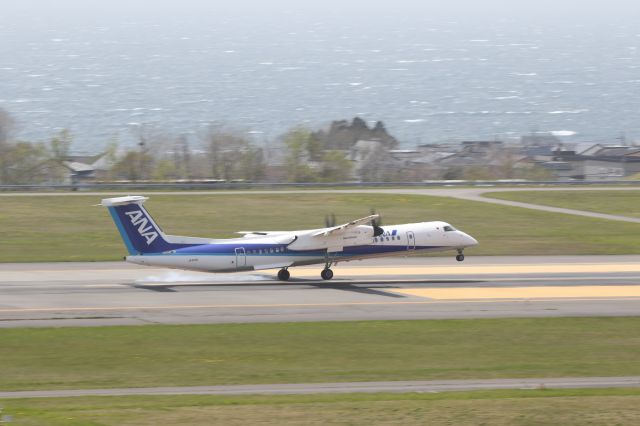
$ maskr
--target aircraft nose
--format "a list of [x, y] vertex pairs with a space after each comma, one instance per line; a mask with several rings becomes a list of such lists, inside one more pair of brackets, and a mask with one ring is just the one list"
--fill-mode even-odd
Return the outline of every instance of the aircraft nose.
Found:
[[461, 232], [462, 235], [464, 239], [466, 247], [467, 246], [474, 246], [479, 244], [477, 240], [473, 237], [468, 234]]

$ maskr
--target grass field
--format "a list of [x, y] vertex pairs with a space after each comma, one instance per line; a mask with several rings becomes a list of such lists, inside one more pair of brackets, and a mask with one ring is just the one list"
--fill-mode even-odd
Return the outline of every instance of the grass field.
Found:
[[498, 192], [485, 194], [486, 197], [566, 208], [602, 213], [619, 215], [640, 218], [640, 190], [616, 190], [606, 191], [602, 190], [594, 191], [589, 190], [579, 191], [537, 191], [528, 191]]
[[255, 324], [216, 324], [212, 325], [7, 329], [0, 330], [0, 390], [15, 390], [280, 383], [490, 378], [640, 375], [640, 317], [574, 318], [391, 321]]
[[562, 425], [566, 426], [599, 425], [640, 425], [640, 389], [594, 389], [590, 390], [548, 390], [432, 393], [426, 394], [375, 394], [223, 397], [211, 396], [111, 397], [31, 399], [0, 401], [5, 408], [4, 412], [13, 416], [15, 425], [41, 425], [64, 426], [91, 425], [181, 425], [200, 426], [217, 425], [234, 426], [257, 425], [459, 425]]
[[[439, 197], [395, 195], [324, 194], [310, 193], [306, 194], [214, 195], [187, 195], [179, 196], [153, 195], [146, 205], [166, 232], [181, 235], [220, 237], [234, 236], [232, 230], [292, 230], [324, 226], [324, 215], [335, 212], [339, 222], [365, 216], [373, 206], [383, 215], [385, 224], [439, 220], [445, 220], [476, 237], [481, 244], [469, 250], [468, 255], [599, 254], [629, 254], [640, 253], [637, 237], [640, 225], [566, 215]], [[28, 196], [24, 197], [0, 197], [0, 262], [118, 260], [126, 252], [106, 209], [92, 206], [100, 201], [98, 196], [41, 197]]]

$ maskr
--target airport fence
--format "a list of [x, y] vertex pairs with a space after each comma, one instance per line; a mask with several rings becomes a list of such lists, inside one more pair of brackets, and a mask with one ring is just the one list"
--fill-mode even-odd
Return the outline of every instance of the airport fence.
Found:
[[345, 182], [323, 183], [278, 183], [254, 182], [114, 182], [67, 184], [0, 185], [0, 191], [7, 192], [47, 192], [100, 191], [153, 190], [261, 190], [296, 189], [302, 188], [311, 189], [346, 188], [344, 189], [363, 188], [419, 188], [442, 187], [494, 187], [581, 186], [640, 186], [640, 181], [627, 181], [623, 180], [607, 181], [536, 181], [508, 180], [488, 181], [454, 180], [446, 181], [394, 182]]

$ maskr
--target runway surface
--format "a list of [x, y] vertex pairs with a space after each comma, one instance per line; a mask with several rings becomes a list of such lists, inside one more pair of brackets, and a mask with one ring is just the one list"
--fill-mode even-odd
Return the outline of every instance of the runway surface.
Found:
[[409, 392], [437, 392], [510, 389], [565, 389], [588, 388], [633, 388], [640, 387], [640, 377], [630, 376], [628, 377], [587, 377], [565, 378], [534, 378], [512, 379], [410, 381], [322, 383], [294, 384], [238, 385], [140, 388], [84, 389], [0, 392], [0, 399], [13, 398], [76, 397], [85, 396], [170, 395], [242, 395], [261, 394], [266, 395], [304, 394], [350, 393]]
[[640, 256], [479, 257], [468, 256], [461, 264], [450, 257], [398, 258], [372, 260], [340, 264], [334, 268], [335, 278], [329, 282], [319, 279], [320, 267], [292, 268], [292, 281], [285, 283], [274, 280], [275, 271], [233, 274], [211, 274], [142, 267], [121, 262], [101, 263], [0, 264], [0, 327], [82, 326], [159, 324], [411, 319], [573, 316], [623, 316], [640, 314]]

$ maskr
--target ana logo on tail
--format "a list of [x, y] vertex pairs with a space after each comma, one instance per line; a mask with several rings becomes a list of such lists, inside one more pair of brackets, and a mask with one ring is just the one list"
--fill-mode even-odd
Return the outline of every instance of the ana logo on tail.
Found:
[[149, 225], [149, 221], [143, 214], [141, 210], [135, 210], [137, 211], [125, 212], [125, 215], [129, 216], [132, 225], [137, 228], [140, 235], [146, 239], [147, 245], [150, 245], [158, 236], [157, 232], [153, 231], [153, 227]]

